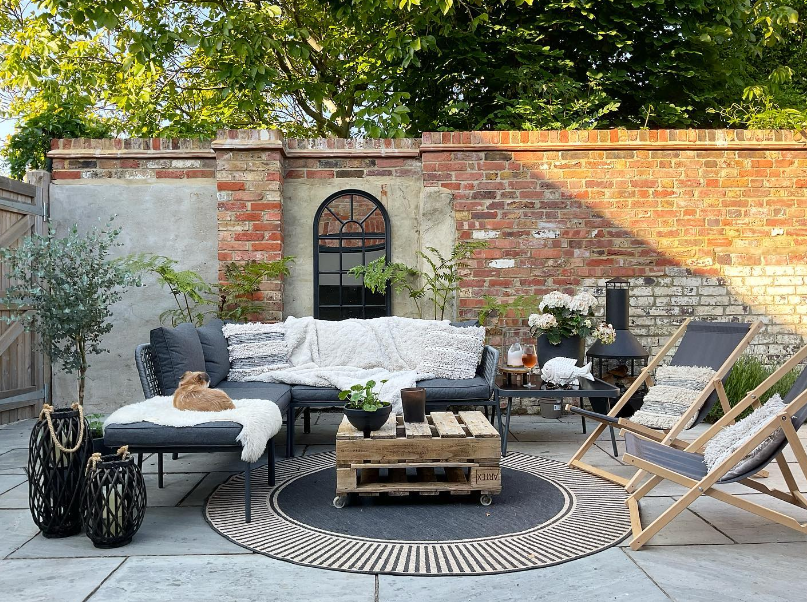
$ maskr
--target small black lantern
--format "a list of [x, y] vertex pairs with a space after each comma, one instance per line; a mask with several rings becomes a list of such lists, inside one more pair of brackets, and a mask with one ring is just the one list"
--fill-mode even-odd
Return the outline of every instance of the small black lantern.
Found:
[[73, 404], [71, 408], [54, 409], [51, 405], [45, 404], [32, 430], [29, 442], [29, 454], [27, 468], [29, 487], [29, 507], [34, 521], [45, 538], [57, 538], [75, 535], [81, 531], [80, 505], [85, 473], [84, 468], [91, 451], [92, 445], [89, 434], [89, 426], [83, 414], [83, 408], [78, 404]]
[[99, 453], [92, 454], [87, 464], [87, 475], [82, 504], [82, 516], [85, 533], [97, 548], [114, 548], [129, 544], [141, 525], [144, 517], [147, 502], [145, 484], [140, 470], [126, 447], [121, 447], [116, 454], [103, 456]]

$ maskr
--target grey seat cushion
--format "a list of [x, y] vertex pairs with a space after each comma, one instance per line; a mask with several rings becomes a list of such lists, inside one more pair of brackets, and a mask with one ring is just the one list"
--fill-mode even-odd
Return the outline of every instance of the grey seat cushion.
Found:
[[169, 427], [146, 422], [109, 425], [104, 432], [104, 444], [114, 448], [124, 445], [147, 447], [202, 447], [214, 445], [241, 445], [235, 440], [243, 428], [240, 424], [231, 422], [215, 422], [205, 423], [191, 427]]
[[185, 323], [173, 328], [162, 327], [151, 330], [150, 335], [150, 341], [154, 353], [156, 376], [164, 395], [170, 395], [174, 393], [181, 377], [186, 371], [206, 371], [205, 359], [202, 346], [196, 329], [191, 323]]
[[488, 382], [484, 377], [478, 375], [473, 378], [456, 380], [439, 378], [418, 381], [416, 386], [424, 388], [426, 392], [426, 401], [454, 401], [477, 400], [488, 400], [491, 395], [491, 389]]
[[215, 318], [203, 326], [196, 329], [202, 347], [206, 371], [210, 378], [210, 386], [214, 387], [227, 378], [230, 367], [229, 355], [227, 341], [223, 334], [222, 329], [224, 322], [217, 318]]
[[233, 399], [267, 399], [273, 401], [278, 407], [282, 413], [286, 410], [291, 400], [291, 386], [279, 383], [241, 382], [222, 381], [216, 388], [224, 391]]
[[[491, 395], [491, 388], [483, 376], [476, 376], [470, 379], [430, 379], [417, 382], [416, 386], [426, 388], [426, 401], [451, 401], [488, 400]], [[339, 391], [334, 388], [325, 388], [296, 385], [292, 387], [292, 399], [296, 402], [333, 402], [340, 405], [344, 402], [338, 400]]]
[[293, 385], [291, 391], [292, 399], [296, 402], [300, 401], [303, 402], [308, 401], [313, 402], [332, 401], [339, 404], [343, 403], [338, 398], [339, 390], [332, 388], [307, 386], [303, 385]]

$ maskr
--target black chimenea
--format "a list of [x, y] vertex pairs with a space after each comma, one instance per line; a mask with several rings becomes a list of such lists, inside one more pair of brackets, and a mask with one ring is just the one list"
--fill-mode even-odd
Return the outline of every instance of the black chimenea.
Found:
[[[616, 331], [616, 340], [607, 346], [598, 341], [588, 349], [586, 356], [594, 365], [599, 377], [608, 380], [625, 391], [637, 373], [637, 367], [641, 370], [646, 364], [649, 354], [629, 329], [629, 281], [621, 278], [615, 278], [606, 282], [606, 314], [605, 321], [613, 326]], [[629, 415], [640, 406], [646, 389], [642, 388], [632, 399], [628, 407], [620, 415]], [[608, 411], [608, 399], [590, 399], [591, 406], [605, 404], [593, 410], [604, 413]]]

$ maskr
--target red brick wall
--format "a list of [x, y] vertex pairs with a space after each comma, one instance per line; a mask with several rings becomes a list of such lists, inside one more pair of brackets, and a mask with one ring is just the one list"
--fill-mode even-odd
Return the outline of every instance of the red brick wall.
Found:
[[807, 325], [805, 256], [807, 252], [807, 148], [789, 132], [701, 131], [503, 132], [424, 134], [422, 148], [424, 186], [445, 188], [453, 194], [458, 239], [488, 239], [490, 248], [479, 252], [465, 275], [459, 300], [461, 317], [473, 317], [485, 294], [505, 299], [524, 294], [541, 294], [557, 288], [571, 291], [580, 287], [598, 289], [606, 279], [617, 276], [634, 279], [634, 325], [653, 347], [683, 315], [743, 319], [756, 315], [770, 321], [765, 350], [772, 355], [786, 354], [799, 344]]

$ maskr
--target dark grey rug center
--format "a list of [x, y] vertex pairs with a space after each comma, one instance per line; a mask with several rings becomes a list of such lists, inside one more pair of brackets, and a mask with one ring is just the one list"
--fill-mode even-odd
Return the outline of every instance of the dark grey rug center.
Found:
[[567, 497], [558, 486], [543, 478], [521, 471], [503, 468], [502, 473], [503, 493], [494, 497], [494, 503], [487, 507], [481, 506], [478, 494], [453, 496], [445, 493], [438, 496], [374, 497], [360, 497], [352, 494], [347, 506], [339, 510], [332, 505], [336, 483], [335, 468], [328, 468], [292, 480], [283, 485], [271, 500], [272, 508], [291, 519], [312, 527], [336, 533], [377, 539], [403, 541], [440, 541], [497, 536], [524, 531], [541, 525], [562, 514], [568, 508]]

